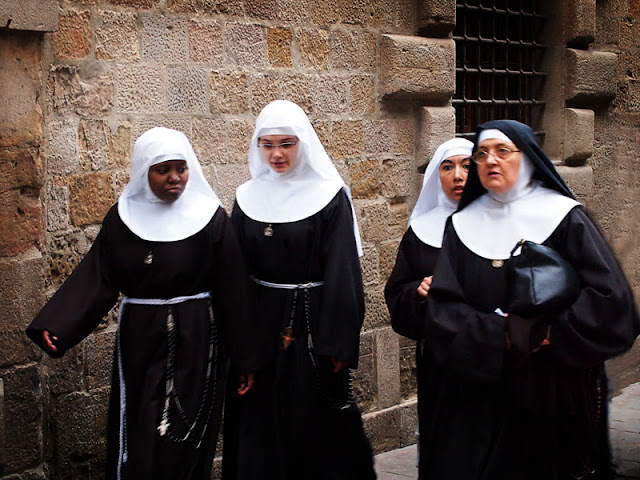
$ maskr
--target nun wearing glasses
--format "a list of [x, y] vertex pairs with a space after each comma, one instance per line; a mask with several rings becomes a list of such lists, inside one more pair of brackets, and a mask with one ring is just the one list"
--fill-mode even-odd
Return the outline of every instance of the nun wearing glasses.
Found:
[[390, 314], [391, 324], [395, 332], [418, 342], [416, 346], [416, 359], [418, 382], [419, 459], [428, 459], [431, 451], [430, 441], [435, 440], [430, 433], [434, 421], [430, 390], [436, 383], [441, 371], [436, 366], [424, 335], [424, 324], [428, 314], [426, 301], [432, 280], [433, 270], [442, 245], [442, 239], [447, 218], [455, 212], [463, 192], [471, 162], [473, 143], [465, 139], [457, 138], [443, 143], [438, 147], [425, 172], [422, 189], [409, 221], [409, 227], [400, 244], [395, 265], [385, 288], [385, 298]]
[[89, 252], [28, 327], [27, 334], [52, 357], [61, 357], [95, 329], [123, 294], [119, 314], [109, 412], [107, 448], [107, 479], [112, 480], [210, 480], [221, 415], [227, 365], [223, 355], [229, 355], [245, 380], [239, 392], [244, 394], [250, 387], [257, 364], [254, 317], [247, 309], [248, 280], [245, 266], [232, 225], [205, 177], [189, 141], [182, 132], [164, 128], [154, 128], [140, 135], [133, 148], [130, 181], [103, 221], [102, 228]]
[[359, 257], [361, 251], [359, 234], [349, 191], [328, 156], [303, 110], [290, 101], [278, 100], [267, 105], [258, 116], [249, 151], [249, 167], [252, 179], [238, 188], [232, 218], [254, 285], [261, 319], [262, 349], [267, 355], [267, 367], [257, 372], [255, 387], [241, 398], [230, 388], [225, 411], [223, 474], [224, 480], [375, 479], [371, 447], [364, 433], [361, 417], [353, 397], [350, 372], [358, 366], [360, 332], [364, 315], [364, 299]]
[[[468, 179], [458, 208], [446, 228], [428, 299], [429, 314], [424, 332], [435, 360], [445, 373], [428, 387], [435, 419], [430, 433], [433, 437], [429, 459], [420, 462], [420, 479], [487, 479], [608, 479], [613, 477], [608, 438], [606, 360], [629, 350], [640, 329], [640, 324], [630, 288], [608, 244], [581, 204], [577, 201], [537, 143], [531, 128], [518, 122], [501, 120], [484, 123], [479, 129]], [[551, 248], [567, 261], [577, 275], [575, 296], [545, 314], [529, 315], [508, 312], [512, 296], [510, 270], [515, 258], [510, 254], [521, 238]]]

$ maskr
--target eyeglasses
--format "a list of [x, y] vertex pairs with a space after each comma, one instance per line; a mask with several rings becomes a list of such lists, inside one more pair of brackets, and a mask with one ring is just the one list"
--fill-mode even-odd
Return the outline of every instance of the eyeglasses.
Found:
[[513, 153], [520, 152], [520, 150], [512, 150], [505, 147], [501, 147], [494, 151], [488, 150], [479, 150], [473, 154], [471, 158], [472, 158], [475, 163], [479, 164], [483, 163], [487, 161], [490, 155], [493, 155], [495, 159], [500, 160], [507, 160]]
[[284, 152], [290, 151], [298, 142], [296, 141], [289, 142], [285, 142], [277, 145], [269, 143], [264, 143], [258, 144], [258, 146], [268, 152], [271, 152], [278, 148]]

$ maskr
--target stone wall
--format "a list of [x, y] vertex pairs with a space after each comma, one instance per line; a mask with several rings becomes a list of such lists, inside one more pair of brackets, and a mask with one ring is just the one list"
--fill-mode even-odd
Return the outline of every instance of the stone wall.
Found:
[[[353, 192], [364, 245], [363, 270], [367, 307], [355, 388], [368, 433], [377, 452], [413, 443], [416, 423], [414, 344], [392, 333], [382, 291], [422, 180], [415, 169], [430, 158], [438, 144], [454, 135], [454, 111], [450, 103], [454, 85], [454, 44], [449, 35], [455, 25], [455, 1], [423, 0], [71, 0], [13, 0], [0, 5], [0, 42], [0, 163], [8, 173], [0, 183], [0, 292], [4, 315], [0, 327], [0, 479], [103, 479], [107, 403], [115, 325], [112, 313], [87, 340], [56, 362], [44, 357], [26, 341], [23, 330], [46, 299], [60, 286], [96, 237], [101, 219], [127, 182], [132, 143], [145, 130], [157, 124], [182, 130], [190, 137], [207, 176], [229, 211], [236, 186], [249, 178], [246, 155], [256, 115], [269, 101], [284, 97], [300, 104], [308, 113], [324, 145]], [[562, 165], [563, 174], [590, 208], [612, 242], [636, 291], [640, 286], [640, 250], [635, 238], [637, 218], [634, 199], [640, 191], [634, 162], [640, 152], [640, 5], [637, 0], [565, 0], [548, 33], [550, 39], [546, 150]], [[628, 355], [611, 366], [617, 386], [639, 379], [637, 355]]]

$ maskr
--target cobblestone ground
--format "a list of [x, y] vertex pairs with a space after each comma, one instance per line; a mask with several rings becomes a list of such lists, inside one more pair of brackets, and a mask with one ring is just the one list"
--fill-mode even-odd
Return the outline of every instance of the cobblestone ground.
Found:
[[[610, 406], [610, 430], [614, 461], [619, 479], [640, 479], [640, 383], [636, 383], [624, 389], [620, 395], [612, 399]], [[378, 474], [378, 480], [402, 480], [413, 479], [417, 478], [416, 459], [416, 446], [412, 445], [404, 448], [376, 455], [376, 470]]]

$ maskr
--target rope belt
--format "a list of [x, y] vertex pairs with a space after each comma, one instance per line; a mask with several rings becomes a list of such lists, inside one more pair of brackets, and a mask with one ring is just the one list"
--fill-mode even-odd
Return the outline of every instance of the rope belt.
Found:
[[[294, 290], [288, 325], [285, 328], [281, 335], [283, 344], [283, 350], [287, 350], [294, 340], [293, 333], [293, 325], [297, 307], [298, 294], [301, 289], [302, 291], [304, 305], [304, 315], [307, 332], [307, 349], [314, 373], [316, 388], [322, 395], [323, 393], [320, 379], [318, 359], [315, 354], [315, 348], [311, 333], [310, 318], [310, 301], [309, 290], [324, 285], [324, 281], [319, 281], [296, 284], [288, 284], [268, 282], [251, 276], [251, 280], [256, 283], [267, 287], [279, 289]], [[326, 395], [323, 395], [330, 406], [335, 409], [342, 410], [350, 408], [355, 402], [353, 391], [353, 374], [352, 369], [347, 368], [347, 377], [343, 392], [344, 398], [344, 402], [337, 402]]]
[[[120, 390], [120, 419], [119, 442], [119, 452], [117, 472], [117, 478], [120, 480], [122, 465], [127, 462], [128, 455], [126, 433], [126, 386], [124, 377], [121, 344], [121, 325], [124, 308], [127, 304], [161, 306], [168, 306], [167, 325], [167, 330], [169, 349], [167, 364], [166, 393], [164, 409], [161, 422], [158, 428], [161, 436], [168, 434], [170, 439], [177, 442], [185, 441], [191, 434], [201, 414], [208, 392], [214, 356], [214, 351], [217, 347], [217, 333], [211, 303], [209, 302], [210, 339], [209, 360], [202, 402], [193, 422], [189, 422], [186, 418], [178, 400], [173, 380], [173, 358], [175, 354], [175, 336], [173, 316], [171, 306], [193, 300], [209, 299], [211, 295], [208, 291], [189, 296], [183, 296], [166, 299], [159, 299], [123, 297], [118, 314], [118, 325], [116, 337], [118, 370]], [[172, 396], [184, 421], [189, 427], [186, 435], [182, 438], [173, 437], [168, 430], [170, 424], [168, 420], [169, 403]], [[200, 446], [206, 430], [206, 423], [200, 440], [196, 448]], [[209, 411], [209, 415], [215, 399], [213, 397]]]

